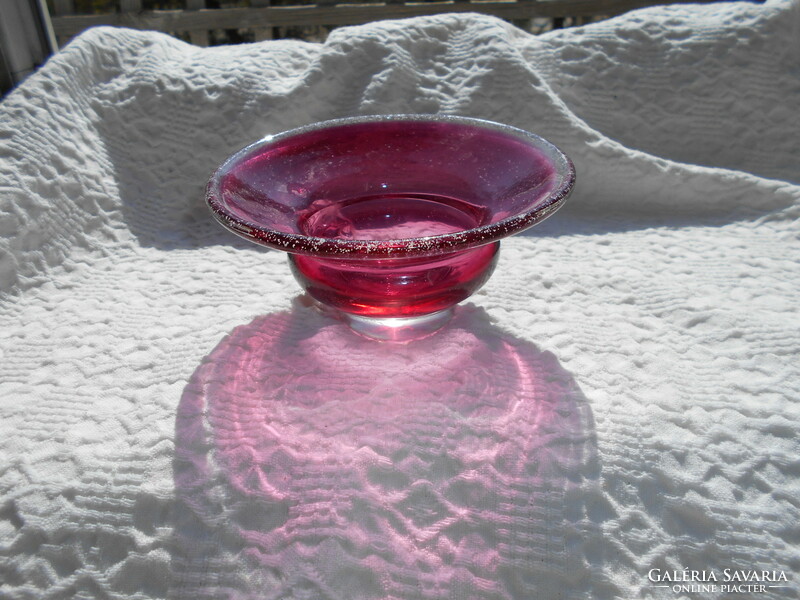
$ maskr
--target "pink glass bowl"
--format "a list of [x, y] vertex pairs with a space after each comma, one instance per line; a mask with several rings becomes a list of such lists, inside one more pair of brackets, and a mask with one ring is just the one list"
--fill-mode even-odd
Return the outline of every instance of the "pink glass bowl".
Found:
[[264, 138], [233, 155], [214, 173], [207, 187], [207, 201], [216, 219], [227, 229], [258, 244], [288, 252], [293, 273], [307, 293], [325, 307], [336, 310], [358, 332], [380, 339], [409, 340], [434, 331], [449, 319], [450, 309], [485, 284], [496, 264], [500, 239], [536, 224], [556, 211], [568, 196], [576, 178], [572, 163], [555, 145], [531, 133], [495, 122], [452, 116], [394, 115], [327, 121]]

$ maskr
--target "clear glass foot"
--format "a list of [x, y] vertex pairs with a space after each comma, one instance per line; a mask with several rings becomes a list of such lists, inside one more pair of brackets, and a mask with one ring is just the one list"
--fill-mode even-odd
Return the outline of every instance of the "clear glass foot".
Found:
[[453, 315], [453, 307], [447, 309], [419, 317], [399, 318], [377, 318], [345, 313], [340, 313], [339, 317], [357, 333], [368, 338], [383, 341], [406, 342], [423, 338], [433, 334], [449, 322]]

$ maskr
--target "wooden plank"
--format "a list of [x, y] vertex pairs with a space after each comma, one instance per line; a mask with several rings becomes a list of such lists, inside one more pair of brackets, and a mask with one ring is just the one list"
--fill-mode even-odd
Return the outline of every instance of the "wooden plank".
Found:
[[[75, 10], [74, 0], [53, 0], [53, 14], [51, 17], [51, 23], [54, 19], [54, 17], [70, 15], [74, 14]], [[60, 48], [66, 45], [69, 41], [71, 37], [70, 35], [60, 35], [53, 25], [53, 30], [56, 35], [57, 46]]]
[[57, 52], [59, 48], [59, 45], [52, 27], [50, 11], [47, 4], [46, 0], [36, 0], [36, 4], [38, 8], [38, 12], [41, 18], [42, 31], [44, 39], [49, 47], [48, 55]]
[[523, 30], [523, 31], [530, 32], [532, 27], [532, 19], [526, 18], [528, 19], [514, 19], [511, 21], [513, 25]]
[[139, 13], [142, 9], [142, 0], [120, 0], [120, 11], [124, 13]]
[[[273, 27], [269, 26], [270, 27], [255, 27], [253, 30], [256, 42], [273, 39]], [[261, 8], [270, 6], [271, 0], [251, 0], [250, 4], [252, 8]]]
[[[575, 15], [613, 15], [637, 8], [663, 4], [663, 0], [569, 0], [491, 1], [437, 2], [394, 4], [341, 4], [331, 7], [309, 6], [215, 9], [192, 11], [147, 11], [136, 14], [117, 13], [102, 15], [82, 15], [53, 17], [53, 26], [57, 35], [74, 35], [92, 26], [109, 25], [161, 31], [165, 32], [300, 25], [348, 25], [386, 19], [393, 19], [453, 12], [475, 12], [492, 15], [508, 20], [541, 17], [559, 17]], [[716, 0], [675, 0], [671, 3], [710, 3]]]
[[53, 11], [55, 15], [70, 15], [75, 13], [75, 7], [74, 0], [53, 0]]
[[[188, 31], [191, 43], [198, 46], [207, 47], [209, 44], [209, 29], [197, 29]], [[192, 11], [204, 9], [206, 8], [206, 0], [186, 0], [186, 9]]]
[[206, 47], [209, 45], [209, 30], [195, 30], [189, 32], [189, 37], [192, 44], [197, 46]]

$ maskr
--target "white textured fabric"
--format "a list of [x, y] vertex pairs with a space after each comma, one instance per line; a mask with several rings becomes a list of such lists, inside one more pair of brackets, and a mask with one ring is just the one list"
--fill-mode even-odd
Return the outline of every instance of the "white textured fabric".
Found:
[[[0, 416], [0, 598], [507, 599], [688, 597], [648, 582], [649, 570], [783, 569], [790, 586], [740, 597], [797, 598], [800, 567], [800, 426], [798, 217], [800, 213], [800, 5], [769, 2], [651, 8], [594, 25], [533, 37], [495, 19], [465, 13], [336, 29], [324, 45], [286, 41], [199, 50], [161, 34], [102, 28], [81, 35], [0, 104]], [[527, 233], [504, 241], [497, 272], [444, 332], [405, 346], [370, 343], [306, 307], [282, 254], [251, 247], [216, 226], [203, 204], [204, 184], [213, 168], [233, 151], [266, 134], [342, 115], [439, 112], [486, 118], [533, 130], [560, 145], [577, 164], [578, 186], [562, 212]]]

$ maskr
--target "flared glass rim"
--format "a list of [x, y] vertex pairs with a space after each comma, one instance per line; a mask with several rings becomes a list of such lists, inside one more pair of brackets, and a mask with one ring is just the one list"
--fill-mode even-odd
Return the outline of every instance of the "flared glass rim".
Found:
[[[531, 227], [553, 214], [569, 196], [575, 183], [575, 169], [571, 160], [555, 145], [542, 137], [522, 129], [488, 120], [452, 115], [425, 115], [394, 114], [342, 118], [318, 122], [265, 137], [231, 155], [212, 175], [206, 188], [206, 201], [216, 220], [228, 230], [257, 244], [295, 254], [333, 258], [377, 258], [434, 256], [477, 247], [494, 242]], [[324, 238], [280, 231], [270, 228], [268, 224], [251, 222], [232, 213], [220, 200], [222, 179], [241, 161], [263, 148], [292, 137], [316, 131], [351, 125], [401, 121], [423, 123], [453, 123], [496, 131], [515, 138], [543, 152], [551, 162], [560, 181], [546, 198], [540, 198], [528, 209], [495, 222], [452, 233], [423, 237], [382, 240], [363, 240]]]

